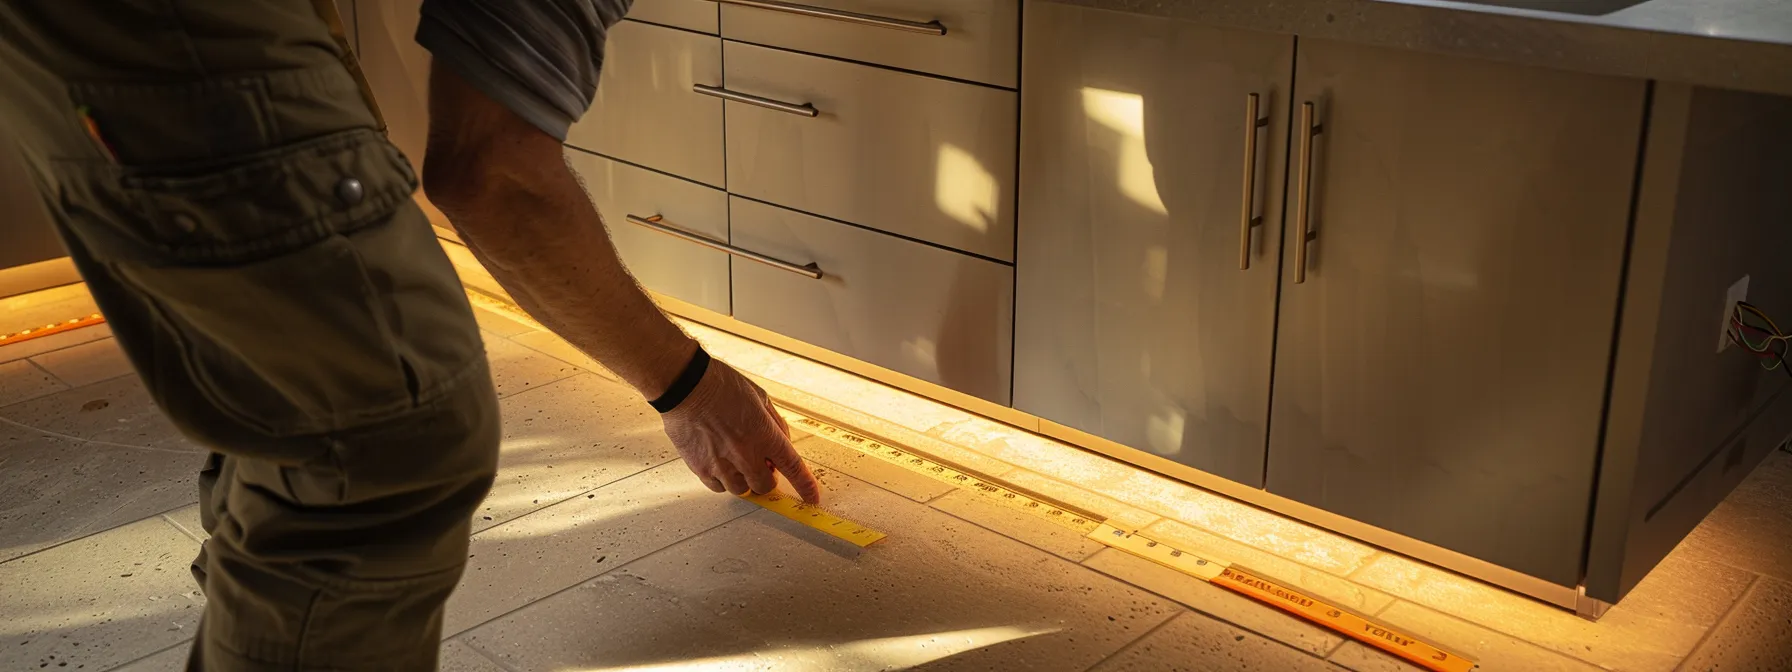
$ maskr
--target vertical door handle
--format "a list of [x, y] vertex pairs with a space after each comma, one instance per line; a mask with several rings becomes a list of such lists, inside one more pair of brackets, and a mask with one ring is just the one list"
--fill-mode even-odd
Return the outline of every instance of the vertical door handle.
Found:
[[1249, 270], [1252, 248], [1252, 228], [1262, 225], [1262, 216], [1253, 216], [1255, 205], [1255, 178], [1257, 170], [1256, 158], [1258, 153], [1258, 129], [1268, 125], [1269, 119], [1259, 116], [1259, 95], [1251, 92], [1247, 97], [1245, 114], [1246, 118], [1240, 224], [1239, 270]]
[[1311, 102], [1306, 102], [1302, 104], [1296, 210], [1297, 232], [1295, 263], [1295, 284], [1303, 284], [1306, 280], [1309, 244], [1317, 237], [1310, 227], [1310, 199], [1312, 168], [1312, 151], [1314, 137], [1324, 131], [1322, 125], [1315, 123], [1315, 105]]

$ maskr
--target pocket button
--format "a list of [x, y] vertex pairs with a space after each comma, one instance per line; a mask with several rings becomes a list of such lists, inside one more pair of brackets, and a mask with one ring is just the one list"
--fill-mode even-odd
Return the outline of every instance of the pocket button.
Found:
[[365, 190], [361, 181], [355, 178], [350, 177], [341, 179], [335, 186], [335, 194], [339, 201], [348, 206], [358, 205], [364, 198]]
[[182, 213], [176, 213], [170, 217], [170, 221], [177, 230], [182, 234], [192, 234], [198, 229], [198, 223], [196, 219], [190, 215]]

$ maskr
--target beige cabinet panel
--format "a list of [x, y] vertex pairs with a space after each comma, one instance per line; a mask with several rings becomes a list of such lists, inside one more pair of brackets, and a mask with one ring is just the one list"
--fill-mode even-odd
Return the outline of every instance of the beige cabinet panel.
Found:
[[625, 19], [610, 29], [600, 83], [591, 110], [569, 130], [567, 144], [718, 187], [724, 187], [723, 101], [693, 92], [694, 84], [717, 85], [721, 84], [721, 39], [714, 37]]
[[727, 103], [728, 188], [729, 192], [1005, 261], [1013, 260], [1017, 98], [1013, 92], [728, 41], [725, 47], [726, 90], [783, 103], [813, 107], [814, 117], [732, 100]]
[[[822, 12], [846, 12], [909, 24], [908, 28], [897, 28], [887, 23], [846, 21], [735, 4], [722, 4], [722, 35], [727, 38], [1013, 88], [1018, 78], [1020, 0], [802, 0], [791, 3]], [[916, 32], [914, 24], [937, 24], [936, 32]]]
[[719, 33], [719, 12], [717, 3], [712, 0], [635, 0], [626, 18], [707, 33], [713, 35]]
[[[1280, 238], [1283, 170], [1294, 37], [1226, 30], [1191, 23], [1040, 2], [1028, 6], [1025, 38], [1017, 276], [1015, 407], [1049, 420], [1258, 488], [1263, 481]], [[1246, 113], [1252, 95], [1257, 96], [1257, 126]], [[1248, 198], [1244, 195], [1246, 170], [1254, 182]], [[1248, 251], [1249, 269], [1241, 268], [1241, 246]], [[1249, 226], [1246, 213], [1269, 224]]]
[[[1645, 103], [1645, 82], [1302, 39], [1297, 53], [1295, 134], [1278, 330], [1267, 487], [1272, 492], [1565, 586], [1579, 582]], [[1322, 132], [1312, 138], [1310, 160], [1302, 162], [1300, 108], [1310, 102]], [[1301, 190], [1303, 166], [1310, 166], [1310, 189]], [[1299, 221], [1303, 198], [1311, 219]]]
[[733, 260], [735, 318], [832, 351], [1004, 405], [1009, 403], [1012, 326], [1013, 273], [1009, 266], [737, 197], [730, 197], [733, 245], [797, 265], [815, 264], [822, 272], [820, 280], [740, 258]]
[[618, 253], [630, 271], [644, 287], [725, 315], [730, 312], [729, 258], [725, 253], [629, 222], [627, 217], [658, 218], [661, 224], [724, 243], [729, 237], [727, 197], [720, 190], [573, 149], [567, 151], [568, 161], [581, 178], [605, 222]]

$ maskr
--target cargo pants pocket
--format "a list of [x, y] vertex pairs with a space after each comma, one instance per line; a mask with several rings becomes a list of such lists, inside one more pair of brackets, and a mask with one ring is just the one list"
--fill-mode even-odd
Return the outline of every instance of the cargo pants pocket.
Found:
[[186, 374], [215, 408], [253, 432], [272, 439], [319, 434], [365, 425], [418, 406], [460, 376], [483, 355], [480, 340], [458, 280], [411, 195], [416, 180], [404, 158], [372, 129], [354, 129], [197, 169], [123, 168], [115, 180], [62, 181], [71, 230], [103, 265], [146, 302], [180, 349]]

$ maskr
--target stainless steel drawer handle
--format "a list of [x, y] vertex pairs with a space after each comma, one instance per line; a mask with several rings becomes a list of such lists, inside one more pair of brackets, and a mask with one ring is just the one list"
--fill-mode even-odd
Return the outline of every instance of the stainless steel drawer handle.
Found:
[[824, 277], [824, 273], [814, 263], [799, 265], [767, 256], [717, 241], [664, 224], [662, 215], [647, 217], [630, 214], [625, 217], [630, 222], [696, 244], [761, 263], [789, 272], [818, 280]]
[[695, 93], [738, 102], [806, 117], [816, 117], [820, 112], [809, 103], [795, 104], [733, 91], [723, 88], [697, 84], [692, 87]]
[[1302, 103], [1299, 151], [1299, 161], [1296, 208], [1296, 218], [1298, 238], [1295, 242], [1295, 284], [1301, 284], [1306, 281], [1309, 246], [1316, 237], [1310, 226], [1310, 201], [1312, 166], [1312, 149], [1314, 137], [1323, 132], [1323, 126], [1315, 123], [1315, 105], [1311, 102]]
[[948, 30], [937, 21], [925, 22], [916, 22], [839, 10], [829, 9], [774, 0], [716, 0], [717, 2], [755, 8], [896, 30], [944, 37]]
[[1252, 228], [1262, 225], [1262, 216], [1253, 216], [1255, 205], [1255, 180], [1257, 169], [1258, 129], [1269, 124], [1268, 118], [1259, 116], [1259, 94], [1252, 93], [1247, 96], [1245, 118], [1246, 122], [1245, 131], [1244, 158], [1240, 228], [1240, 249], [1239, 270], [1249, 270], [1252, 250]]

